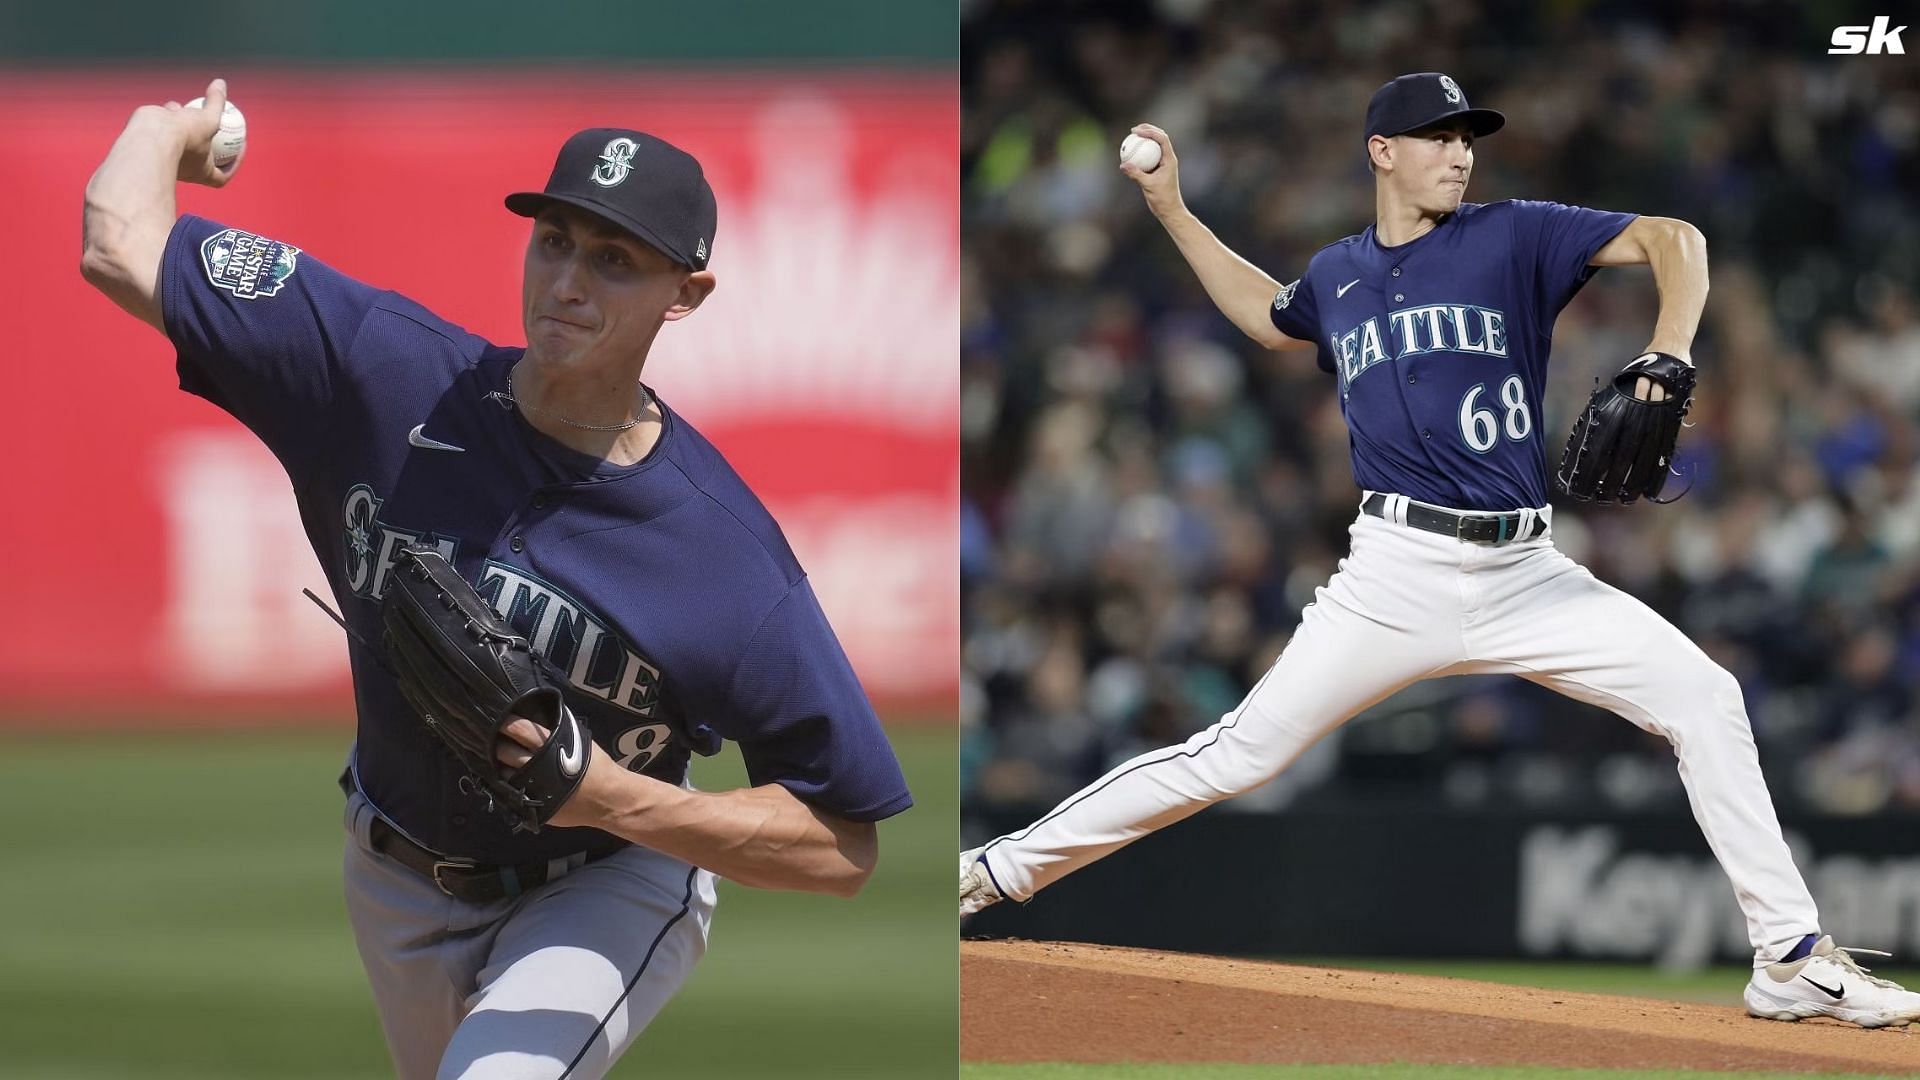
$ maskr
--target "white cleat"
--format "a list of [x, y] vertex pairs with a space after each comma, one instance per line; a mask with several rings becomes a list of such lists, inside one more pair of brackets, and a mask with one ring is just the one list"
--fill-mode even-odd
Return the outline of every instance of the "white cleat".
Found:
[[1807, 957], [1789, 962], [1777, 962], [1755, 970], [1744, 994], [1745, 1007], [1754, 1017], [1787, 1021], [1824, 1016], [1869, 1028], [1920, 1022], [1920, 993], [1914, 993], [1889, 980], [1871, 976], [1848, 953], [1890, 955], [1876, 950], [1836, 948], [1829, 936], [1821, 936]]
[[1005, 898], [993, 881], [981, 857], [982, 847], [961, 852], [959, 870], [960, 915], [971, 915]]

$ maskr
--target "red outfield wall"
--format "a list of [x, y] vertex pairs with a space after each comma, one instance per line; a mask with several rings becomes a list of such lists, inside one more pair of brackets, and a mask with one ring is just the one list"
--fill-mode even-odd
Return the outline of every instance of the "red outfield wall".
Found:
[[[957, 683], [957, 95], [951, 75], [643, 75], [579, 72], [267, 76], [224, 72], [249, 124], [248, 158], [227, 189], [181, 188], [181, 209], [282, 239], [363, 280], [401, 292], [493, 341], [519, 343], [519, 270], [527, 226], [500, 206], [505, 192], [543, 186], [560, 141], [582, 126], [625, 125], [649, 130], [694, 152], [705, 164], [721, 208], [712, 264], [720, 287], [698, 314], [663, 331], [647, 380], [715, 440], [778, 516], [871, 694], [884, 709], [944, 709]], [[13, 136], [0, 145], [8, 253], [0, 262], [0, 327], [11, 350], [0, 444], [5, 456], [0, 712], [75, 706], [323, 706], [347, 701], [346, 651], [339, 631], [299, 593], [323, 585], [279, 465], [244, 429], [209, 404], [178, 391], [168, 343], [85, 286], [76, 270], [83, 185], [137, 104], [199, 94], [205, 73], [158, 72], [107, 76], [10, 74], [0, 79], [14, 110]]]

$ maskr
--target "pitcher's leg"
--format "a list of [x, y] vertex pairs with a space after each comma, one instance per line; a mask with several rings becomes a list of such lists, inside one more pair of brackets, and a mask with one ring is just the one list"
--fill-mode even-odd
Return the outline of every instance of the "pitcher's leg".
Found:
[[980, 856], [1000, 895], [1023, 900], [1057, 880], [1147, 834], [1268, 781], [1339, 723], [1411, 682], [1446, 672], [1460, 657], [1457, 604], [1447, 606], [1458, 564], [1445, 565], [1448, 542], [1364, 518], [1354, 527], [1355, 553], [1316, 597], [1280, 658], [1232, 713], [1180, 744], [1136, 756], [1070, 797], [1027, 828], [987, 843]]
[[1469, 625], [1469, 643], [1476, 655], [1512, 664], [1511, 670], [1573, 698], [1603, 707], [1672, 742], [1692, 811], [1712, 851], [1730, 879], [1745, 917], [1758, 962], [1777, 958], [1819, 926], [1816, 906], [1783, 838], [1760, 765], [1739, 686], [1735, 679], [1660, 615], [1635, 598], [1608, 585], [1549, 548], [1525, 560], [1513, 611], [1489, 608], [1484, 619]]
[[343, 879], [347, 913], [399, 1080], [428, 1080], [435, 1076], [442, 1053], [465, 1012], [471, 972], [477, 968], [491, 941], [491, 931], [484, 919], [470, 920], [471, 908], [463, 908], [416, 873], [369, 849], [367, 832], [373, 811], [357, 792], [348, 797], [345, 814], [348, 835], [343, 865]]
[[714, 901], [713, 875], [644, 848], [632, 848], [581, 868], [534, 893], [504, 922], [475, 981], [478, 986], [439, 1066], [440, 1080], [590, 1080], [603, 1076], [684, 982], [704, 952]]

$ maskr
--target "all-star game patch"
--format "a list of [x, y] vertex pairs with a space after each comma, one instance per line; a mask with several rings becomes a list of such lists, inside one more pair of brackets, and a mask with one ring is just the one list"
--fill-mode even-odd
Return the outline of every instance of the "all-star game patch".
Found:
[[209, 237], [201, 246], [202, 261], [209, 281], [213, 286], [231, 292], [238, 298], [251, 300], [275, 295], [294, 273], [299, 248], [230, 227]]

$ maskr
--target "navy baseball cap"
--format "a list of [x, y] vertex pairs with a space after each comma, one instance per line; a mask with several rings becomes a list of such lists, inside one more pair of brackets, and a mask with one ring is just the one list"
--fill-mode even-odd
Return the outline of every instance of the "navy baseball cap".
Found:
[[1390, 137], [1418, 129], [1439, 121], [1458, 117], [1466, 120], [1475, 138], [1492, 134], [1504, 126], [1505, 115], [1495, 110], [1470, 107], [1463, 91], [1450, 76], [1435, 71], [1401, 76], [1379, 87], [1372, 96], [1367, 110], [1365, 140], [1377, 135]]
[[686, 267], [697, 271], [707, 267], [716, 226], [716, 200], [699, 163], [692, 155], [654, 136], [628, 129], [600, 128], [578, 131], [562, 146], [544, 191], [511, 193], [504, 201], [510, 212], [531, 218], [553, 202], [566, 203], [606, 218]]

